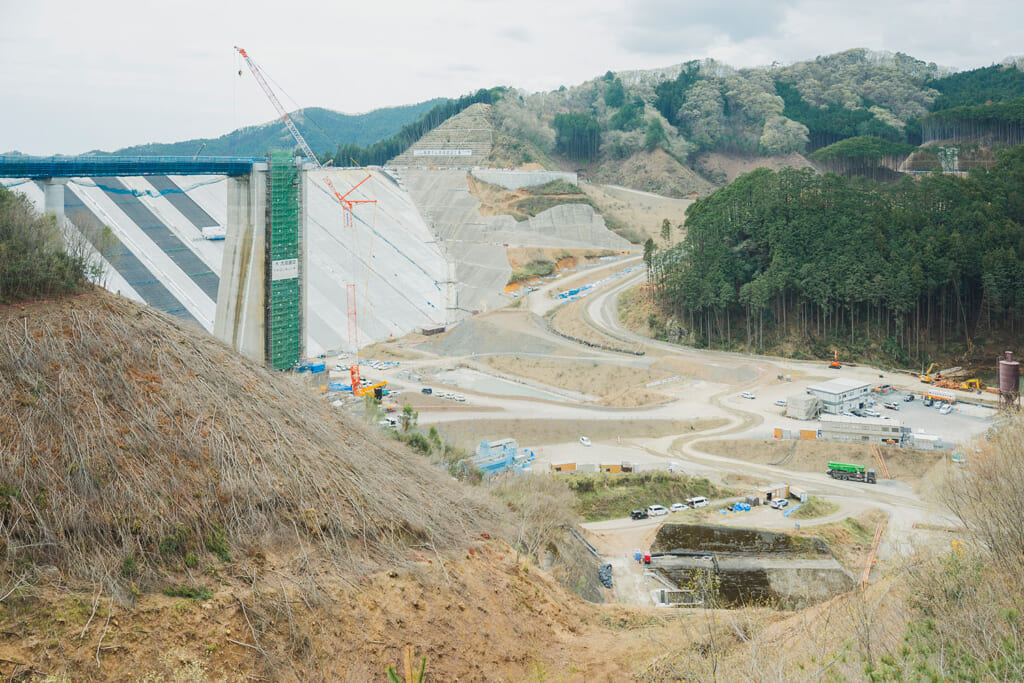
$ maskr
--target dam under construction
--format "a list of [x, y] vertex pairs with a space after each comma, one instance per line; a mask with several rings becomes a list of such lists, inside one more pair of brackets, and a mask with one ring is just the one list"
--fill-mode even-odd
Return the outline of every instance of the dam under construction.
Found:
[[[0, 181], [25, 196], [41, 211], [56, 214], [67, 239], [81, 245], [103, 273], [99, 280], [108, 289], [199, 325], [244, 353], [279, 368], [290, 367], [299, 357], [346, 351], [422, 329], [455, 324], [468, 315], [501, 307], [511, 300], [504, 291], [512, 272], [507, 249], [518, 247], [630, 250], [631, 244], [605, 227], [602, 217], [586, 204], [557, 204], [522, 221], [507, 215], [483, 215], [470, 179], [514, 190], [559, 180], [576, 185], [576, 173], [485, 168], [490, 149], [489, 107], [475, 104], [426, 135], [388, 167], [320, 169], [285, 152], [263, 159], [134, 157], [117, 167], [116, 157], [0, 158]], [[360, 204], [349, 212], [340, 207], [332, 188]], [[347, 286], [355, 289], [355, 317], [347, 305]], [[28, 161], [43, 164], [28, 173]], [[215, 159], [231, 167], [210, 166]]]

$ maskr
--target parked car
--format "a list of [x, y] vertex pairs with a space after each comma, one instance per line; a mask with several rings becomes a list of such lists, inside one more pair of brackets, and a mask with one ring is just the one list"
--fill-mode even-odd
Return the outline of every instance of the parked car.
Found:
[[668, 509], [661, 505], [652, 505], [647, 507], [647, 513], [650, 517], [668, 515], [669, 513]]
[[584, 446], [590, 447], [593, 444], [589, 438], [585, 436], [581, 436], [579, 440], [579, 442]]
[[903, 401], [906, 402], [910, 402], [914, 401], [914, 395], [911, 393], [909, 393], [903, 397]]
[[886, 402], [882, 405], [888, 409], [897, 411], [899, 410], [899, 406], [897, 403], [893, 402]]
[[782, 509], [788, 506], [789, 502], [788, 499], [776, 499], [771, 502], [770, 507], [774, 509]]
[[867, 416], [866, 412], [860, 409], [851, 409], [853, 410], [849, 411], [852, 416], [861, 417], [865, 417]]
[[862, 411], [865, 416], [872, 417], [876, 417], [874, 418], [880, 417], [880, 413], [873, 409], [869, 409], [867, 408]]
[[646, 510], [642, 509], [636, 509], [631, 512], [631, 519], [634, 520], [648, 519], [649, 516]]
[[690, 498], [685, 501], [688, 506], [695, 509], [696, 508], [705, 507], [710, 504], [709, 500], [706, 497], [700, 496]]
[[452, 399], [458, 402], [465, 402], [466, 399], [464, 395], [458, 394], [452, 395]]
[[756, 398], [756, 397], [753, 392], [745, 391], [741, 393], [741, 397], [746, 399], [750, 399], [752, 400]]
[[432, 393], [432, 389], [428, 387], [425, 387], [421, 389], [421, 393], [427, 395], [431, 395]]
[[670, 511], [674, 513], [682, 511], [688, 509], [687, 505], [683, 503], [675, 503], [670, 506]]
[[943, 403], [939, 410], [940, 414], [941, 414], [945, 415], [950, 413], [952, 409], [950, 404]]
[[786, 400], [782, 399], [779, 399], [774, 401], [774, 405], [782, 407], [786, 407], [788, 405]]

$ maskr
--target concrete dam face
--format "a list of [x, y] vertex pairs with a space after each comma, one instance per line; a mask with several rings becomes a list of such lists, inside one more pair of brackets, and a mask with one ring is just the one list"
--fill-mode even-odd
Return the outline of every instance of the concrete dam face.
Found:
[[809, 536], [795, 536], [763, 530], [706, 525], [666, 523], [661, 527], [651, 548], [653, 569], [679, 589], [696, 595], [698, 603], [727, 607], [757, 604], [770, 604], [782, 609], [797, 609], [811, 605], [853, 588], [855, 584], [854, 577], [836, 559], [823, 539]]

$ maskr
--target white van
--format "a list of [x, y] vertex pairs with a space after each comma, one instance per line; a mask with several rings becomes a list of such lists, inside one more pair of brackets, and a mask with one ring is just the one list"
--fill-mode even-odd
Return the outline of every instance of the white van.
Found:
[[696, 508], [705, 507], [709, 505], [709, 500], [705, 497], [696, 497], [690, 498], [686, 500], [687, 505], [692, 508]]

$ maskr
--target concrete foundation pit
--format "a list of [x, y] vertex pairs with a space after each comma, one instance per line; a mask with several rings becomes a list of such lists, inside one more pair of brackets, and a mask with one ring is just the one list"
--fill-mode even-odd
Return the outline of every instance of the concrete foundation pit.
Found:
[[853, 588], [856, 581], [851, 573], [838, 562], [823, 538], [789, 535], [768, 531], [707, 525], [666, 523], [660, 528], [651, 549], [651, 568], [672, 585], [696, 597], [680, 604], [726, 607], [753, 605], [771, 605], [781, 609], [801, 609]]

